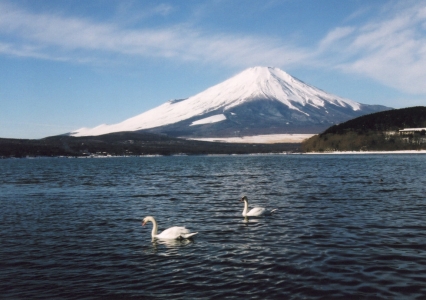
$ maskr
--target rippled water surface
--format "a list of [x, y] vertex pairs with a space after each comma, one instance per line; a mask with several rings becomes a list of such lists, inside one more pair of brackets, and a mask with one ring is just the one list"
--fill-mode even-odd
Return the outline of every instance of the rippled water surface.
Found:
[[[0, 160], [0, 282], [1, 298], [64, 298], [87, 299], [95, 298], [204, 299], [258, 299], [375, 298], [426, 299], [426, 155], [281, 155], [271, 156], [230, 156], [109, 158], [105, 159], [16, 159]], [[141, 219], [148, 215], [156, 216], [160, 230], [179, 225], [200, 233], [188, 241], [151, 241], [151, 223], [142, 228]], [[238, 201], [243, 194], [248, 196], [250, 206], [258, 205], [279, 210], [270, 216], [245, 220], [241, 215], [243, 205]]]

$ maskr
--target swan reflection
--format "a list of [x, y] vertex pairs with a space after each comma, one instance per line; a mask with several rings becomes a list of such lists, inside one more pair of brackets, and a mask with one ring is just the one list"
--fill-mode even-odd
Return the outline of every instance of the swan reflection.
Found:
[[152, 238], [152, 243], [155, 248], [159, 246], [157, 245], [163, 245], [167, 247], [168, 248], [173, 248], [182, 247], [190, 244], [194, 242], [193, 241], [192, 239], [178, 239], [174, 240], [168, 239], [160, 239], [154, 238], [153, 240]]
[[243, 218], [242, 223], [246, 224], [247, 226], [248, 224], [249, 223], [259, 223], [259, 219], [255, 218], [250, 218], [246, 216], [244, 216], [244, 220]]

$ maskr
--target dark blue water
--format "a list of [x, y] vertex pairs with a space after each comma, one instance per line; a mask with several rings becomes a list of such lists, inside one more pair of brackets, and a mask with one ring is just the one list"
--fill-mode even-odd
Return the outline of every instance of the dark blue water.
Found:
[[[89, 159], [16, 159], [0, 160], [0, 282], [1, 298], [36, 299], [56, 298], [67, 299], [121, 298], [178, 299], [315, 299], [319, 298], [426, 299], [426, 155], [281, 155], [283, 156], [164, 157]], [[142, 228], [141, 219], [148, 215], [155, 216], [161, 229], [179, 225], [200, 233], [191, 241], [175, 242], [151, 241], [151, 225]], [[251, 206], [256, 205], [279, 209], [274, 215], [245, 221], [241, 214], [243, 206], [238, 200], [246, 194]]]

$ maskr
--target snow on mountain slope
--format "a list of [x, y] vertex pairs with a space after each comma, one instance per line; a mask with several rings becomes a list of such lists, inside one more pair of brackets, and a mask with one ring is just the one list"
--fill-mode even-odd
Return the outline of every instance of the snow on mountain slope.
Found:
[[213, 116], [198, 120], [191, 123], [190, 126], [206, 124], [209, 124], [219, 122], [225, 120], [226, 120], [226, 116], [223, 114], [219, 114], [217, 115], [213, 115]]
[[[196, 120], [192, 125], [204, 124], [205, 114], [220, 110], [224, 112], [232, 108], [248, 102], [261, 99], [279, 101], [292, 110], [308, 115], [301, 107], [309, 106], [313, 108], [325, 107], [325, 104], [348, 108], [354, 111], [360, 110], [361, 104], [351, 100], [342, 98], [325, 92], [296, 79], [278, 68], [264, 67], [253, 67], [246, 70], [229, 79], [185, 100], [171, 101], [117, 124], [109, 125], [103, 124], [93, 128], [82, 128], [68, 134], [75, 136], [81, 136], [98, 135], [121, 131], [133, 131], [158, 127], [179, 122], [197, 116], [201, 116], [198, 124]], [[218, 121], [214, 118], [207, 121], [211, 123], [212, 120]]]

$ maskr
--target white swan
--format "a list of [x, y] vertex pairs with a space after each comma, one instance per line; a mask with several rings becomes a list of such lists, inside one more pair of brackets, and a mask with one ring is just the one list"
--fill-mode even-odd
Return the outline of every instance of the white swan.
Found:
[[261, 215], [272, 213], [276, 211], [278, 209], [274, 209], [270, 211], [267, 211], [265, 208], [261, 207], [255, 207], [249, 211], [248, 210], [248, 198], [245, 196], [243, 196], [240, 201], [241, 202], [245, 201], [244, 202], [244, 208], [242, 214], [244, 217], [251, 216], [263, 216]]
[[148, 216], [143, 219], [142, 226], [144, 226], [147, 222], [151, 222], [153, 223], [153, 227], [152, 232], [151, 234], [152, 238], [167, 239], [187, 239], [193, 236], [198, 233], [192, 233], [187, 229], [184, 227], [177, 227], [177, 226], [169, 228], [165, 230], [159, 234], [157, 234], [157, 230], [158, 228], [156, 220], [152, 216]]

